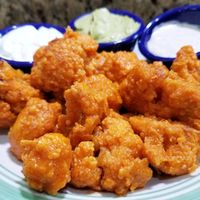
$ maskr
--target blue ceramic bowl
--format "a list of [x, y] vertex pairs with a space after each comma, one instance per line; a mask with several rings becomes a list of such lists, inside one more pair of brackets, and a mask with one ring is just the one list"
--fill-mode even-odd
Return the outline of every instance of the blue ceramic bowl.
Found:
[[[120, 40], [111, 42], [107, 42], [99, 43], [99, 46], [98, 51], [104, 51], [102, 50], [109, 51], [115, 51], [124, 50], [131, 51], [131, 50], [135, 44], [136, 41], [143, 31], [144, 29], [144, 24], [141, 18], [134, 14], [127, 11], [122, 10], [110, 9], [109, 10], [110, 12], [114, 14], [122, 15], [123, 16], [127, 16], [131, 18], [135, 21], [140, 24], [140, 26], [138, 30], [132, 34], [127, 37]], [[76, 30], [75, 25], [76, 20], [77, 20], [84, 16], [91, 14], [92, 13], [86, 13], [77, 17], [71, 21], [69, 22], [69, 26], [74, 30]]]
[[[0, 37], [1, 37], [11, 31], [18, 28], [23, 27], [21, 26], [31, 25], [35, 27], [37, 29], [43, 26], [43, 27], [50, 28], [51, 28], [51, 27], [56, 29], [57, 30], [62, 33], [65, 33], [65, 28], [61, 27], [57, 25], [55, 25], [44, 23], [25, 23], [23, 24], [13, 25], [0, 30]], [[12, 67], [23, 70], [24, 71], [29, 71], [33, 64], [33, 62], [29, 62], [15, 61], [6, 59], [2, 57], [0, 57], [0, 60], [4, 60], [8, 62]]]
[[[161, 57], [153, 55], [148, 49], [147, 46], [148, 41], [150, 40], [153, 29], [161, 23], [173, 20], [177, 20], [177, 21], [189, 23], [195, 25], [200, 25], [200, 4], [198, 5], [187, 5], [180, 7], [175, 8], [168, 11], [160, 15], [159, 15], [149, 22], [145, 28], [138, 42], [139, 48], [142, 53], [148, 60], [153, 61], [161, 61], [168, 65], [169, 65], [173, 62], [174, 58], [166, 57]], [[196, 54], [200, 59], [200, 52]]]

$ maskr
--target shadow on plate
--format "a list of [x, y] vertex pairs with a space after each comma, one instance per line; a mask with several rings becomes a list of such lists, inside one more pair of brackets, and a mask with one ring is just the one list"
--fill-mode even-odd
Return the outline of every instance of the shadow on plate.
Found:
[[0, 132], [0, 144], [3, 144], [8, 143], [7, 133], [8, 135], [8, 129], [1, 129]]
[[21, 166], [22, 164], [22, 162], [17, 159], [12, 153], [10, 150], [10, 148], [8, 148], [7, 151], [7, 155], [8, 155], [10, 160], [16, 164]]

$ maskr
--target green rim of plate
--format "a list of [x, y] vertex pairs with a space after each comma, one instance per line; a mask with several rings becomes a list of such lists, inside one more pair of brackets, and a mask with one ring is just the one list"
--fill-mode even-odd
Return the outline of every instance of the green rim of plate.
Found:
[[[29, 189], [25, 181], [21, 177], [10, 171], [0, 164], [0, 200], [58, 200], [62, 199], [69, 200], [94, 200], [99, 199], [108, 200], [115, 199], [117, 196], [111, 196], [111, 193], [100, 193], [103, 195], [97, 195], [96, 196], [94, 192], [92, 195], [80, 193], [74, 193], [73, 190], [68, 190], [64, 193], [59, 193], [55, 196], [51, 196], [46, 194], [37, 192], [33, 190]], [[116, 199], [125, 200], [166, 200], [170, 199], [175, 200], [200, 200], [200, 174], [193, 176], [191, 176], [178, 184], [170, 185], [170, 183], [168, 187], [155, 189], [152, 191], [151, 189], [147, 191], [143, 190], [130, 193], [126, 196], [122, 197], [118, 197]], [[76, 191], [81, 191], [80, 189]]]

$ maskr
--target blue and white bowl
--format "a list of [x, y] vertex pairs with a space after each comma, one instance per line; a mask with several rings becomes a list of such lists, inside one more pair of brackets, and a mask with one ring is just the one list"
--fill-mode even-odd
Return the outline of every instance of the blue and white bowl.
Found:
[[[25, 26], [30, 25], [38, 29], [41, 27], [49, 28], [53, 28], [62, 33], [63, 35], [65, 32], [65, 28], [61, 27], [61, 26], [45, 23], [25, 23], [23, 24], [19, 24], [10, 26], [0, 30], [0, 37], [2, 37], [11, 31], [12, 31], [21, 27]], [[1, 57], [0, 56], [0, 60], [4, 60], [8, 62], [12, 67], [23, 70], [24, 71], [29, 71], [33, 64], [33, 62], [29, 62], [25, 61], [26, 62], [21, 61], [17, 61], [11, 60]]]
[[[142, 53], [148, 60], [153, 61], [161, 61], [165, 63], [166, 64], [171, 64], [175, 58], [171, 57], [163, 57], [155, 55], [148, 49], [147, 45], [155, 28], [162, 23], [174, 20], [187, 23], [194, 25], [200, 25], [200, 4], [198, 5], [187, 5], [175, 8], [168, 11], [164, 13], [159, 15], [149, 22], [145, 28], [138, 42], [139, 48]], [[198, 52], [197, 55], [200, 59], [200, 52]]]

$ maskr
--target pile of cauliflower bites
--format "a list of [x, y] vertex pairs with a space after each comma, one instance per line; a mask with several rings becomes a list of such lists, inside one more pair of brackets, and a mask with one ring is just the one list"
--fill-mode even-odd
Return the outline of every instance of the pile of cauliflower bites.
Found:
[[170, 70], [160, 62], [149, 64], [145, 61], [139, 60], [133, 52], [97, 52], [98, 44], [90, 37], [73, 31], [68, 28], [63, 38], [52, 41], [46, 46], [40, 48], [34, 55], [34, 64], [30, 74], [25, 74], [19, 70], [15, 70], [4, 61], [0, 61], [0, 128], [10, 128], [8, 134], [12, 153], [23, 162], [23, 173], [30, 187], [36, 190], [45, 192], [54, 195], [61, 189], [69, 185], [79, 188], [88, 188], [98, 191], [108, 191], [123, 195], [138, 188], [143, 188], [152, 177], [152, 169], [161, 174], [166, 174], [174, 176], [190, 173], [198, 167], [198, 158], [200, 154], [200, 64], [191, 46], [185, 46], [178, 52]]

